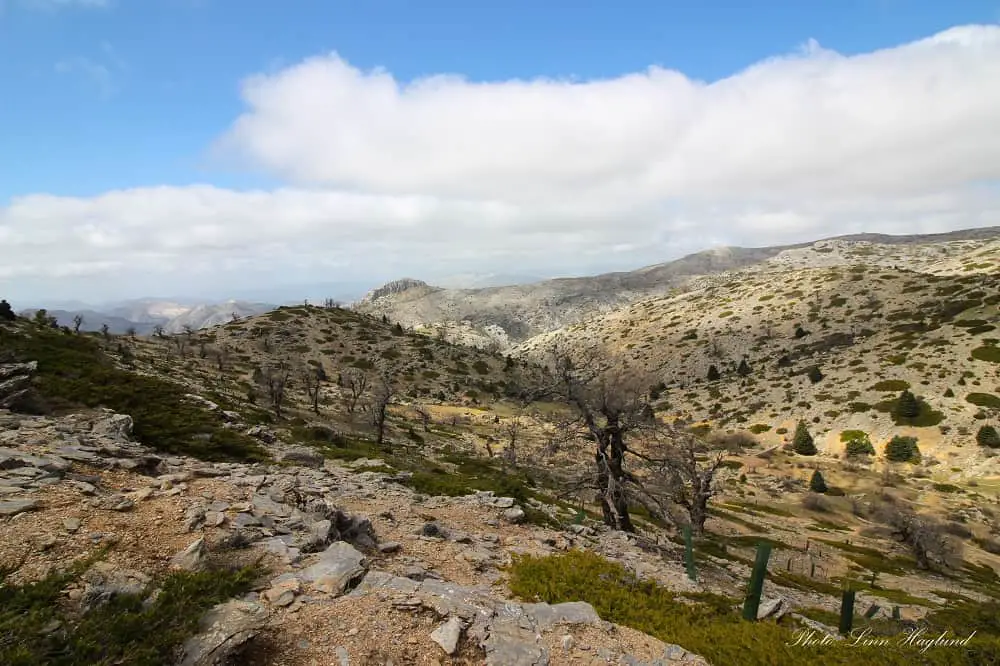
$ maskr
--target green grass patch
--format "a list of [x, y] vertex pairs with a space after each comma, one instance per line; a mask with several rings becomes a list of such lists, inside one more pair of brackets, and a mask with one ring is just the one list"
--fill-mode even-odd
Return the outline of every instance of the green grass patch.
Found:
[[966, 401], [974, 405], [991, 409], [1000, 409], [1000, 397], [987, 393], [980, 393], [969, 393], [966, 397]]
[[765, 513], [777, 516], [786, 517], [795, 517], [793, 513], [784, 509], [764, 504], [752, 504], [747, 502], [733, 501], [727, 504], [734, 508], [738, 507], [739, 509], [751, 513], [756, 512]]
[[710, 507], [706, 510], [710, 516], [740, 525], [754, 532], [761, 533], [767, 532], [768, 528], [760, 524], [752, 522], [730, 512], [714, 507]]
[[1000, 363], [1000, 347], [992, 346], [983, 346], [972, 350], [971, 353], [972, 358], [994, 363]]
[[[935, 629], [950, 623], [955, 632], [981, 631], [964, 652], [951, 648], [931, 649], [920, 655], [915, 647], [865, 647], [836, 644], [804, 648], [794, 645], [798, 626], [791, 622], [745, 622], [734, 607], [741, 603], [741, 599], [707, 598], [677, 595], [651, 581], [643, 581], [620, 565], [588, 552], [572, 551], [551, 557], [514, 556], [510, 571], [510, 588], [514, 595], [525, 600], [552, 603], [583, 601], [590, 603], [604, 620], [633, 628], [701, 655], [714, 664], [738, 664], [742, 666], [767, 666], [802, 663], [863, 666], [882, 665], [892, 666], [981, 664], [995, 663], [1000, 656], [1000, 641], [992, 630], [997, 624], [996, 604], [973, 606], [944, 617], [932, 616], [929, 621]], [[833, 589], [825, 592], [839, 597], [840, 587], [827, 584]]]
[[533, 499], [543, 502], [552, 502], [538, 487], [536, 479], [524, 470], [504, 468], [491, 459], [453, 453], [442, 456], [442, 460], [453, 465], [456, 469], [445, 469], [442, 465], [428, 467], [425, 462], [421, 469], [413, 468], [411, 477], [404, 483], [420, 493], [435, 496], [460, 496], [472, 494], [476, 491], [493, 491], [495, 495], [514, 498], [525, 512], [528, 523], [558, 528], [559, 523], [546, 513], [531, 506], [529, 500]]

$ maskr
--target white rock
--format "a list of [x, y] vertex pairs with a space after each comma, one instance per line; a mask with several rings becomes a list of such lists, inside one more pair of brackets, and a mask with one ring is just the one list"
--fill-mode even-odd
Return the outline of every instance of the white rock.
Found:
[[446, 654], [451, 655], [455, 653], [460, 639], [463, 627], [460, 619], [453, 616], [446, 622], [433, 631], [430, 636], [433, 641], [439, 645]]

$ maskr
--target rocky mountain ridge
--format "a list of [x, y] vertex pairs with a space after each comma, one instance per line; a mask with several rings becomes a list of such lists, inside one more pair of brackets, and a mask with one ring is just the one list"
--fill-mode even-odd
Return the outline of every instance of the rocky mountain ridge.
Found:
[[[387, 317], [408, 327], [439, 330], [444, 338], [460, 343], [506, 350], [533, 337], [615, 311], [639, 299], [684, 291], [701, 279], [750, 272], [784, 271], [791, 267], [810, 268], [843, 264], [848, 261], [883, 264], [907, 263], [924, 253], [922, 247], [945, 248], [945, 253], [962, 254], [963, 248], [984, 246], [1000, 235], [1000, 227], [986, 227], [936, 234], [894, 236], [879, 234], [855, 234], [807, 243], [760, 248], [721, 247], [698, 252], [673, 261], [634, 270], [587, 277], [554, 279], [531, 284], [474, 289], [443, 289], [410, 279], [373, 291], [353, 306], [357, 311]], [[832, 248], [844, 248], [844, 252], [833, 252]]]

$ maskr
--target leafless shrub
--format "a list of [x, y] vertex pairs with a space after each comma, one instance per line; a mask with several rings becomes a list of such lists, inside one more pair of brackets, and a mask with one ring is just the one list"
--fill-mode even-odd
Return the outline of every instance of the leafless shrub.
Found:
[[917, 514], [909, 508], [898, 504], [882, 504], [876, 509], [875, 517], [891, 529], [894, 536], [907, 546], [916, 560], [919, 567], [925, 569], [954, 569], [962, 564], [962, 543], [948, 535], [944, 526], [933, 518]]
[[830, 511], [830, 504], [823, 496], [817, 493], [809, 493], [802, 499], [802, 506], [808, 510], [825, 513]]

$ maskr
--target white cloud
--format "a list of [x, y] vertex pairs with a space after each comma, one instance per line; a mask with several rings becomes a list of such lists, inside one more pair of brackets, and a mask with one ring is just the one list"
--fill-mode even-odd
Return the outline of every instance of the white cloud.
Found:
[[19, 198], [0, 211], [0, 238], [15, 249], [7, 278], [42, 278], [61, 264], [96, 273], [113, 265], [123, 273], [175, 276], [201, 270], [204, 280], [223, 280], [225, 271], [267, 270], [328, 281], [346, 273], [378, 279], [403, 273], [430, 276], [466, 271], [510, 273], [622, 267], [663, 260], [717, 241], [759, 245], [864, 231], [911, 233], [1000, 224], [1000, 26], [966, 26], [900, 47], [847, 57], [810, 43], [794, 54], [772, 58], [713, 84], [695, 81], [678, 72], [655, 68], [610, 80], [575, 82], [551, 80], [471, 82], [450, 74], [402, 84], [385, 71], [362, 72], [331, 54], [244, 82], [245, 112], [215, 146], [215, 153], [284, 177], [289, 186], [270, 192], [234, 192], [207, 186], [127, 190], [83, 200], [38, 194]]

